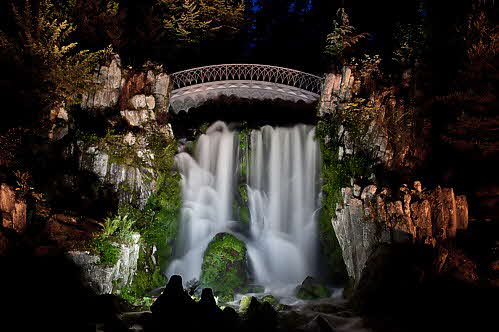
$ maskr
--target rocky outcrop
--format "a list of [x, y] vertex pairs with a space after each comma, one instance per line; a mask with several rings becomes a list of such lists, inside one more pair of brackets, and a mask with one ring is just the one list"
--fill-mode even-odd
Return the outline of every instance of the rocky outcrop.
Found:
[[14, 230], [19, 233], [24, 231], [26, 227], [26, 217], [27, 207], [25, 201], [16, 197], [15, 191], [9, 186], [5, 184], [0, 184], [0, 214], [2, 221], [2, 227], [7, 228]]
[[99, 264], [100, 259], [99, 256], [93, 254], [88, 251], [69, 251], [67, 254], [72, 261], [81, 268], [83, 281], [98, 294], [110, 294], [114, 291], [122, 288], [131, 284], [137, 268], [137, 263], [139, 255], [140, 246], [139, 242], [140, 238], [140, 234], [134, 234], [130, 243], [114, 243], [114, 245], [120, 248], [120, 253], [117, 262], [113, 265], [103, 265]]
[[[112, 158], [112, 152], [95, 146], [87, 147], [82, 153], [80, 161], [80, 168], [96, 174], [103, 183], [110, 184], [118, 194], [119, 203], [130, 203], [135, 202], [143, 208], [149, 196], [153, 193], [156, 188], [156, 183], [153, 169], [151, 168], [154, 155], [146, 149], [137, 148], [135, 157], [141, 158], [145, 166], [135, 165], [126, 162], [126, 160], [118, 160]], [[123, 139], [132, 142], [136, 139], [132, 136], [128, 136]]]
[[167, 135], [173, 136], [171, 126], [166, 123], [159, 123], [157, 120], [157, 114], [167, 114], [169, 106], [169, 97], [171, 89], [171, 84], [169, 74], [162, 72], [161, 66], [155, 66], [151, 64], [146, 64], [142, 70], [137, 70], [122, 67], [120, 58], [117, 54], [113, 54], [105, 65], [100, 66], [96, 71], [95, 76], [95, 80], [97, 87], [94, 92], [84, 94], [81, 106], [84, 110], [95, 111], [112, 108], [118, 110], [122, 117], [131, 127], [148, 128], [157, 129]]
[[320, 99], [319, 116], [324, 116], [325, 114], [334, 112], [341, 103], [351, 98], [352, 96], [352, 90], [355, 80], [351, 70], [348, 66], [343, 68], [340, 74], [332, 73], [327, 74], [325, 79], [324, 88]]
[[465, 196], [455, 196], [452, 188], [437, 188], [427, 191], [421, 190], [421, 182], [415, 181], [413, 190], [404, 185], [396, 193], [392, 193], [386, 188], [377, 188], [374, 184], [362, 188], [356, 185], [342, 189], [342, 202], [337, 206], [336, 215], [331, 221], [343, 252], [343, 256], [349, 276], [358, 281], [369, 255], [381, 243], [418, 243], [434, 247], [442, 241], [456, 237], [457, 229], [466, 229], [468, 224], [468, 208]]
[[99, 109], [108, 108], [116, 106], [119, 100], [122, 85], [124, 84], [123, 71], [121, 67], [121, 61], [119, 55], [113, 54], [108, 65], [103, 65], [99, 67], [95, 74], [95, 80], [99, 87], [94, 91], [85, 95], [84, 93], [81, 105], [83, 109], [90, 109], [95, 108]]

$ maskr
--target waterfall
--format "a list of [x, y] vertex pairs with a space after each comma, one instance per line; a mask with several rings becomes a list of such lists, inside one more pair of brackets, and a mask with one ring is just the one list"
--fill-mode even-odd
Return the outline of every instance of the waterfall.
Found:
[[[182, 175], [183, 205], [178, 242], [175, 251], [175, 259], [169, 266], [167, 274], [181, 274], [185, 281], [200, 277], [203, 254], [211, 239], [219, 232], [230, 232], [246, 242], [252, 274], [256, 283], [268, 287], [301, 283], [307, 275], [315, 275], [317, 268], [318, 237], [315, 213], [318, 209], [320, 150], [314, 138], [315, 130], [313, 126], [299, 125], [289, 128], [266, 126], [250, 132], [248, 151], [240, 151], [238, 136], [222, 122], [216, 122], [198, 139], [194, 158], [185, 152], [177, 155], [176, 162]], [[232, 208], [239, 177], [240, 157], [244, 152], [247, 156], [246, 184], [250, 217], [249, 234], [239, 234], [236, 225], [241, 221], [233, 220]]]

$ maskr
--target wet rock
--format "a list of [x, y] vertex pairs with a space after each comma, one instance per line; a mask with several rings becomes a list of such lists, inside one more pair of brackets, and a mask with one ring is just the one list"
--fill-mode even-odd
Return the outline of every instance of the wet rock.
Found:
[[246, 321], [247, 327], [251, 330], [255, 330], [272, 331], [277, 328], [278, 320], [278, 315], [276, 311], [269, 302], [265, 302], [261, 303], [254, 297], [252, 297], [248, 308], [246, 312]]
[[335, 330], [332, 325], [328, 322], [328, 320], [321, 315], [317, 315], [313, 320], [305, 325], [298, 328], [298, 331], [309, 332], [334, 332]]
[[317, 280], [309, 276], [302, 283], [297, 289], [297, 297], [301, 299], [309, 300], [313, 299], [329, 297], [331, 293], [324, 285]]

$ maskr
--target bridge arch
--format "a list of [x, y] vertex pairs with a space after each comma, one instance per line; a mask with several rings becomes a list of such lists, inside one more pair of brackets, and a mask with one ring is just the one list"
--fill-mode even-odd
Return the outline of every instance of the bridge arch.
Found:
[[268, 100], [281, 99], [286, 101], [312, 103], [319, 100], [325, 78], [296, 70], [275, 66], [255, 64], [222, 64], [195, 68], [182, 71], [171, 74], [173, 89], [170, 95], [170, 106], [175, 113], [197, 107], [209, 100], [222, 96], [236, 96], [249, 99]]

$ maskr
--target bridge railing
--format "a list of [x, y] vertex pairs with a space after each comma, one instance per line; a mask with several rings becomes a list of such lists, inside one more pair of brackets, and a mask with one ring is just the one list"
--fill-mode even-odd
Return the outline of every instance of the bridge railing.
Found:
[[223, 64], [200, 67], [182, 71], [171, 74], [171, 78], [173, 82], [173, 90], [178, 89], [198, 84], [221, 81], [232, 80], [237, 80], [260, 81], [282, 84], [294, 87], [318, 94], [321, 94], [324, 78], [296, 70], [276, 66], [253, 64]]

